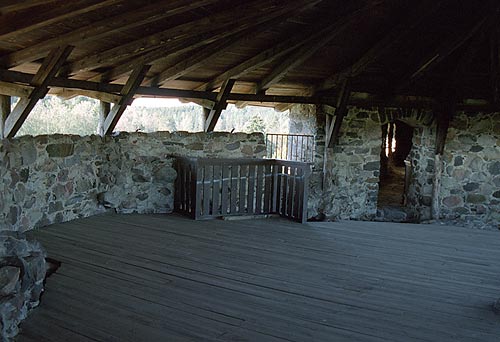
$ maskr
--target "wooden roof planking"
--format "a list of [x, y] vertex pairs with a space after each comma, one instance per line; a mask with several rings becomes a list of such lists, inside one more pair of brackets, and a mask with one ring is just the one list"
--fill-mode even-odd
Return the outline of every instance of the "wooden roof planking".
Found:
[[[231, 79], [236, 81], [225, 98], [229, 103], [262, 104], [275, 107], [280, 103], [323, 103], [335, 106], [341, 86], [347, 78], [350, 85], [349, 104], [368, 106], [427, 107], [442, 99], [449, 101], [450, 93], [459, 108], [471, 108], [479, 110], [495, 110], [498, 106], [500, 52], [499, 45], [499, 5], [496, 1], [449, 0], [431, 1], [359, 0], [346, 2], [338, 0], [254, 0], [238, 2], [227, 0], [158, 0], [154, 1], [122, 0], [78, 0], [69, 2], [62, 0], [32, 0], [23, 2], [5, 1], [0, 4], [0, 93], [13, 96], [28, 94], [27, 98], [43, 97], [46, 92], [69, 96], [80, 94], [127, 105], [130, 100], [123, 101], [124, 94], [135, 96], [181, 97], [200, 100], [211, 109], [215, 108], [221, 86]], [[129, 83], [142, 83], [131, 92], [122, 88], [133, 74], [141, 74], [146, 64], [148, 70], [142, 78]], [[50, 55], [64, 50], [67, 45], [71, 52], [52, 64], [46, 62]], [[55, 70], [40, 70], [41, 65], [56, 66]], [[29, 111], [29, 104], [19, 117]]]

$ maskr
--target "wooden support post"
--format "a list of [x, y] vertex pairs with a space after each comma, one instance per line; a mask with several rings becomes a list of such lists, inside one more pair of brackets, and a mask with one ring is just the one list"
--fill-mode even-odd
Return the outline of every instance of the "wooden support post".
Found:
[[6, 95], [0, 95], [0, 139], [4, 139], [4, 124], [11, 111], [11, 97]]
[[110, 112], [111, 108], [111, 103], [102, 101], [100, 101], [99, 119], [98, 126], [98, 133], [101, 137], [105, 135], [104, 128], [105, 121]]
[[123, 87], [120, 93], [122, 97], [121, 101], [113, 106], [106, 118], [104, 122], [104, 128], [103, 130], [104, 134], [111, 134], [113, 130], [118, 122], [121, 116], [129, 104], [133, 101], [133, 97], [136, 91], [140, 85], [146, 75], [147, 71], [151, 68], [148, 64], [135, 69], [130, 76], [126, 83]]
[[51, 79], [56, 76], [56, 74], [71, 52], [73, 48], [71, 45], [54, 49], [44, 60], [38, 71], [34, 76], [30, 84], [35, 87], [28, 97], [24, 98], [21, 98], [6, 120], [4, 128], [4, 137], [14, 137], [38, 101], [40, 99], [44, 97], [48, 91], [48, 85]]
[[456, 96], [450, 96], [448, 101], [444, 101], [445, 105], [440, 111], [437, 121], [437, 126], [435, 148], [434, 174], [433, 181], [432, 201], [431, 210], [432, 219], [436, 220], [440, 220], [440, 196], [441, 180], [443, 169], [443, 162], [442, 157], [444, 150], [449, 125], [455, 109], [454, 105], [456, 101]]
[[325, 147], [329, 148], [333, 148], [337, 141], [340, 133], [340, 129], [344, 118], [347, 113], [347, 105], [350, 95], [350, 80], [346, 78], [343, 82], [339, 95], [337, 99], [337, 104], [335, 112], [335, 121], [333, 126], [330, 121], [326, 137]]
[[228, 97], [235, 83], [235, 79], [227, 79], [224, 83], [221, 90], [218, 94], [214, 108], [209, 111], [204, 112], [206, 116], [205, 125], [205, 132], [209, 132], [213, 131], [220, 116], [222, 111], [227, 107], [227, 103]]

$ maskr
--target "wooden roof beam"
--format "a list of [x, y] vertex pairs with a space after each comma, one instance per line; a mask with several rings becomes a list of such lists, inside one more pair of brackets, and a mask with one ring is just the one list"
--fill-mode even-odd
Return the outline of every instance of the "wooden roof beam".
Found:
[[480, 15], [477, 22], [469, 29], [465, 31], [462, 35], [453, 35], [450, 39], [446, 41], [433, 51], [433, 53], [423, 59], [412, 73], [407, 81], [397, 88], [400, 89], [417, 80], [437, 65], [470, 40], [476, 33], [482, 29], [489, 20], [487, 13], [492, 10], [490, 6], [486, 6], [483, 12], [484, 15]]
[[73, 48], [72, 46], [65, 46], [54, 50], [45, 59], [38, 71], [33, 77], [30, 83], [34, 88], [28, 97], [21, 98], [5, 121], [4, 132], [4, 137], [14, 137], [40, 98], [44, 97], [48, 91], [48, 85], [50, 81], [56, 74], [71, 52]]
[[410, 14], [395, 27], [391, 29], [389, 33], [372, 47], [350, 66], [334, 74], [314, 87], [314, 92], [330, 89], [340, 84], [348, 77], [355, 77], [364, 72], [369, 65], [377, 60], [394, 46], [396, 42], [400, 41], [409, 34], [417, 27], [423, 23], [441, 7], [443, 0], [430, 3], [425, 2], [416, 9], [409, 9]]
[[184, 59], [180, 62], [167, 68], [154, 77], [154, 82], [161, 85], [167, 82], [178, 78], [204, 65], [208, 64], [213, 60], [225, 53], [236, 46], [244, 44], [248, 41], [252, 40], [257, 35], [278, 24], [289, 16], [305, 10], [315, 5], [318, 1], [309, 1], [301, 2], [299, 1], [281, 9], [283, 10], [270, 13], [269, 16], [263, 17], [263, 22], [257, 21], [253, 27], [242, 33], [233, 36], [222, 42], [218, 41], [213, 43], [194, 53], [187, 53], [186, 59]]
[[205, 132], [211, 132], [213, 131], [222, 112], [227, 106], [227, 101], [233, 87], [235, 83], [235, 79], [227, 79], [224, 83], [221, 90], [217, 96], [214, 107], [210, 110], [205, 111], [206, 116], [205, 125]]
[[282, 41], [263, 51], [226, 71], [210, 81], [198, 87], [197, 90], [212, 90], [218, 88], [227, 78], [234, 78], [236, 79], [282, 56], [299, 47], [310, 39], [316, 39], [327, 34], [339, 24], [337, 23], [330, 23], [326, 26], [325, 23], [320, 23], [311, 30], [309, 31], [291, 35], [288, 39]]
[[116, 103], [106, 117], [103, 127], [103, 132], [108, 135], [112, 133], [121, 116], [127, 107], [132, 103], [134, 95], [139, 87], [147, 72], [151, 66], [146, 65], [136, 68], [130, 76], [125, 85], [122, 89], [120, 93], [122, 97], [120, 102]]
[[67, 44], [76, 42], [81, 43], [89, 40], [98, 39], [118, 31], [131, 29], [149, 23], [170, 17], [214, 3], [216, 0], [162, 0], [149, 5], [145, 6], [101, 20], [80, 28], [58, 36], [54, 38], [43, 41], [18, 51], [13, 52], [4, 56], [0, 57], [0, 65], [10, 68], [21, 64], [27, 62], [33, 61], [43, 57], [46, 52], [62, 44]]
[[[161, 51], [152, 60], [157, 59], [171, 53], [168, 47], [186, 39], [192, 39], [197, 37], [200, 41], [203, 36], [210, 37], [210, 32], [219, 29], [226, 28], [242, 30], [253, 25], [258, 18], [263, 16], [264, 10], [274, 11], [280, 8], [280, 4], [263, 0], [253, 0], [236, 7], [239, 12], [238, 25], [233, 25], [235, 9], [216, 13], [191, 21], [183, 23], [153, 34], [107, 50], [100, 53], [90, 55], [73, 62], [68, 65], [64, 70], [65, 74], [72, 75], [78, 72], [91, 70], [99, 67], [115, 65], [126, 60], [143, 55], [154, 50]], [[283, 6], [286, 0], [279, 0]], [[147, 62], [145, 59], [141, 62]]]
[[[111, 80], [116, 79], [130, 71], [132, 66], [139, 63], [150, 63], [156, 60], [163, 58], [168, 54], [169, 55], [192, 52], [201, 47], [208, 45], [225, 38], [240, 33], [246, 29], [252, 28], [256, 31], [259, 30], [258, 26], [266, 22], [280, 17], [292, 11], [309, 7], [320, 1], [317, 0], [311, 1], [301, 0], [295, 0], [277, 8], [273, 11], [269, 11], [264, 15], [260, 14], [256, 17], [252, 14], [246, 17], [239, 19], [238, 24], [228, 27], [222, 27], [215, 31], [213, 27], [207, 32], [193, 35], [184, 39], [172, 43], [166, 46], [162, 46], [153, 50], [130, 59], [124, 63], [113, 68], [105, 73], [105, 77]], [[193, 53], [191, 62], [196, 63], [201, 63], [197, 57], [198, 53]], [[173, 72], [180, 72], [179, 68], [175, 68]], [[186, 64], [186, 68], [191, 69], [190, 64]], [[97, 80], [99, 77], [95, 77], [90, 80]]]
[[[433, 108], [435, 102], [434, 98], [418, 95], [393, 96], [386, 98], [382, 98], [377, 94], [363, 93], [352, 91], [349, 103], [351, 105], [366, 107], [382, 106], [394, 108], [404, 107], [421, 108]], [[286, 103], [309, 104], [327, 104], [334, 107], [337, 102], [337, 97], [328, 95], [297, 96], [231, 93], [228, 98], [228, 101], [240, 101], [256, 103]], [[148, 87], [142, 86], [137, 89], [136, 94], [141, 96], [171, 98], [200, 99], [211, 101], [215, 101], [217, 94], [216, 92]], [[56, 77], [51, 79], [48, 85], [50, 87], [66, 88], [87, 90], [99, 92], [120, 93], [124, 85], [116, 84], [102, 83], [71, 79], [60, 77]], [[475, 99], [466, 99], [456, 103], [457, 109], [462, 109], [482, 111], [494, 110], [487, 100], [480, 98]], [[0, 80], [28, 84], [34, 75], [13, 71], [0, 69]]]
[[24, 33], [61, 21], [108, 6], [112, 5], [122, 0], [75, 0], [73, 1], [61, 0], [47, 4], [41, 4], [35, 8], [32, 7], [25, 10], [16, 11], [3, 16], [0, 26], [0, 39], [4, 40], [13, 38], [17, 35]]
[[301, 65], [319, 50], [335, 38], [345, 29], [354, 22], [359, 19], [360, 15], [364, 14], [366, 10], [370, 9], [374, 6], [371, 4], [355, 11], [349, 15], [340, 19], [319, 32], [315, 36], [315, 38], [310, 38], [308, 42], [301, 46], [284, 58], [272, 72], [257, 85], [257, 93], [259, 93], [266, 90], [274, 84], [278, 83], [285, 77], [288, 72]]
[[22, 97], [28, 97], [31, 93], [33, 91], [34, 87], [26, 85], [24, 85], [13, 83], [0, 81], [0, 94], [9, 96]]

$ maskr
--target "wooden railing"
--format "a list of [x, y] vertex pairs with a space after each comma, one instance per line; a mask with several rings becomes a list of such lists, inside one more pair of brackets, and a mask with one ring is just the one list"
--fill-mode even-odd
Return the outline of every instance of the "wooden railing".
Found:
[[285, 134], [267, 133], [266, 138], [267, 158], [273, 159], [277, 159], [310, 163], [314, 162], [315, 144], [314, 135], [294, 134]]
[[174, 207], [175, 211], [185, 213], [196, 219], [203, 219], [239, 215], [253, 215], [276, 214], [296, 221], [303, 222], [307, 221], [307, 200], [310, 165], [305, 163], [284, 161], [271, 159], [222, 159], [177, 157], [176, 162], [177, 178], [175, 186], [175, 194]]

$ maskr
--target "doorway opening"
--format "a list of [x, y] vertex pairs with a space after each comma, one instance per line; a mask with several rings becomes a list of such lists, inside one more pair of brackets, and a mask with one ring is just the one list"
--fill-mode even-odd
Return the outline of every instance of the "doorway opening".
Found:
[[405, 210], [407, 189], [409, 181], [409, 176], [410, 168], [409, 161], [406, 160], [412, 147], [413, 127], [401, 121], [397, 120], [381, 126], [382, 132], [381, 166], [378, 201], [378, 216], [383, 218], [384, 221], [407, 221], [407, 214]]

